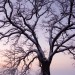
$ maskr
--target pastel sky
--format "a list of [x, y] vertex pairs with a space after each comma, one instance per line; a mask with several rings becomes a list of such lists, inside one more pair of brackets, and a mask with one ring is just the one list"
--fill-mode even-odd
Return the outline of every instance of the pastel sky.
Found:
[[[56, 55], [55, 56], [53, 59], [51, 66], [51, 75], [75, 75], [75, 68], [73, 64], [75, 62], [72, 58], [71, 60], [71, 56], [64, 54], [61, 53]], [[37, 66], [34, 68], [33, 69], [32, 74], [36, 75], [37, 73], [38, 75], [38, 71], [39, 71], [37, 67]], [[35, 68], [36, 68], [36, 69], [35, 70]]]
[[[74, 66], [73, 63], [75, 63], [75, 60], [72, 59], [72, 56], [68, 55], [68, 54], [64, 54], [64, 53], [57, 54], [54, 57], [51, 65], [51, 75], [75, 75], [75, 68]], [[44, 49], [46, 48], [47, 49], [47, 46], [46, 46], [47, 42], [44, 41], [44, 38], [41, 38], [42, 36], [41, 33], [39, 33], [40, 37], [39, 40], [41, 40], [40, 43], [42, 46], [45, 46], [43, 47]], [[2, 50], [6, 48], [9, 49], [9, 45], [5, 46], [2, 45], [4, 43], [0, 42], [0, 53], [2, 53]], [[32, 75], [34, 74], [35, 75], [39, 72], [37, 71], [37, 67], [33, 68]], [[0, 55], [0, 66], [2, 66], [3, 63], [3, 56], [2, 55]], [[43, 44], [44, 43], [44, 44]], [[45, 48], [44, 47], [45, 47]]]
[[[74, 66], [75, 61], [73, 60], [71, 55], [69, 55], [66, 53], [67, 54], [61, 53], [60, 54], [56, 54], [53, 59], [52, 61], [51, 68], [51, 75], [75, 75], [75, 64]], [[32, 75], [36, 75], [38, 73], [38, 69], [36, 64], [36, 60], [34, 63], [34, 66], [32, 70]], [[3, 56], [0, 55], [0, 67], [2, 63], [3, 65], [3, 60], [2, 62], [3, 58]], [[1, 43], [0, 45], [2, 48], [0, 51], [3, 49], [8, 48], [9, 50], [9, 48], [8, 44], [7, 47], [2, 45]]]

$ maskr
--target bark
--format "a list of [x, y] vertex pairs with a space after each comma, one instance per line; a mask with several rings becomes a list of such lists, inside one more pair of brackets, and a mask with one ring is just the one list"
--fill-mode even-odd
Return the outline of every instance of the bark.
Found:
[[51, 75], [50, 72], [50, 63], [48, 61], [44, 61], [42, 64], [41, 68], [42, 74], [43, 75]]

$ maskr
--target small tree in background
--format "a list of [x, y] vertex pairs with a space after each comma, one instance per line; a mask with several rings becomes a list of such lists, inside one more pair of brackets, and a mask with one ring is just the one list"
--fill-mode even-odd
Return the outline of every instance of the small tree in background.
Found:
[[[51, 75], [50, 72], [50, 66], [54, 55], [61, 52], [67, 51], [73, 55], [74, 57], [75, 49], [75, 43], [74, 45], [75, 37], [75, 8], [74, 10], [75, 4], [75, 0], [0, 0], [0, 11], [1, 15], [3, 15], [0, 20], [0, 40], [4, 38], [7, 38], [7, 43], [9, 42], [13, 42], [13, 44], [15, 47], [15, 51], [11, 50], [9, 51], [8, 55], [6, 54], [9, 59], [11, 59], [11, 62], [9, 61], [10, 64], [12, 61], [12, 64], [9, 70], [9, 72], [12, 68], [14, 71], [14, 73], [11, 73], [14, 75], [16, 71], [20, 64], [21, 63], [23, 64], [22, 69], [21, 75], [27, 74], [28, 71], [32, 62], [37, 58], [39, 61], [41, 70], [41, 74], [44, 75]], [[44, 47], [42, 47], [40, 42], [42, 41], [39, 38], [45, 37], [43, 36], [45, 35], [46, 38], [42, 40], [47, 40], [46, 42], [49, 49], [47, 50], [43, 50]], [[45, 54], [47, 51], [48, 59]], [[29, 63], [27, 58], [28, 58], [31, 57], [33, 58], [29, 59]], [[21, 47], [18, 46], [20, 43]], [[43, 41], [42, 44], [44, 44]], [[12, 56], [9, 55], [11, 54]], [[43, 32], [44, 34], [42, 34]]]

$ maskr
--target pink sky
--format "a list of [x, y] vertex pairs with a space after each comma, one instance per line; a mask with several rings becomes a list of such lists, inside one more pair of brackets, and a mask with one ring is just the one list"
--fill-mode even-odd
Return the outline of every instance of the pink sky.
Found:
[[[51, 68], [51, 74], [54, 75], [75, 75], [75, 68], [73, 64], [74, 62], [75, 64], [75, 62], [72, 58], [72, 56], [67, 54], [61, 53], [60, 54], [56, 54], [53, 59], [52, 61]], [[8, 49], [9, 49], [9, 45], [5, 46], [4, 46], [1, 44], [0, 43], [1, 49], [0, 48], [1, 52], [2, 50], [7, 48]], [[2, 62], [3, 58], [2, 60], [3, 56], [0, 55], [0, 65], [3, 64], [3, 60]], [[37, 67], [37, 66], [33, 69], [33, 74], [35, 70], [36, 71], [35, 73], [37, 73]], [[35, 61], [35, 63], [36, 63], [36, 62]], [[35, 68], [36, 68], [36, 69], [35, 69]]]
[[[75, 68], [73, 64], [72, 66], [73, 62], [74, 64], [75, 62], [73, 59], [72, 60], [70, 55], [65, 55], [61, 53], [56, 55], [55, 55], [52, 62], [51, 67], [51, 75], [75, 75]], [[43, 40], [45, 39], [40, 37], [42, 37], [41, 33], [39, 33], [41, 42], [39, 43], [43, 46], [45, 46], [47, 43]], [[9, 50], [9, 45], [5, 46], [3, 46], [0, 42], [0, 50], [1, 48], [0, 53], [3, 49], [8, 48]], [[0, 57], [0, 65], [3, 64], [3, 60], [1, 54]], [[36, 71], [37, 74], [37, 66], [36, 69], [32, 69], [35, 70], [32, 72]], [[43, 41], [44, 44], [42, 44]], [[14, 1], [15, 0], [13, 0], [13, 1]], [[47, 46], [46, 47], [47, 49]]]

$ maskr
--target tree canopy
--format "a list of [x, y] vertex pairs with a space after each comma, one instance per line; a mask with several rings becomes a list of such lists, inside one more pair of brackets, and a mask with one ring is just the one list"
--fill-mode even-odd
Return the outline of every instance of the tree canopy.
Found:
[[[53, 56], [57, 53], [63, 52], [66, 51], [73, 55], [74, 57], [75, 53], [75, 18], [75, 0], [0, 0], [0, 16], [1, 14], [0, 23], [0, 40], [6, 38], [7, 38], [7, 42], [5, 43], [13, 42], [14, 50], [11, 50], [7, 52], [9, 53], [5, 55], [11, 60], [10, 64], [12, 63], [11, 69], [15, 72], [13, 73], [11, 74], [14, 75], [17, 69], [21, 62], [22, 64], [23, 62], [22, 70], [21, 74], [24, 75], [29, 69], [31, 63], [36, 59], [38, 59], [40, 63], [41, 70], [43, 75], [50, 75], [49, 69]], [[41, 42], [40, 38], [43, 38], [47, 44], [48, 49], [44, 49], [40, 42]], [[29, 59], [29, 63], [27, 63], [28, 59], [26, 58], [31, 57], [32, 57], [30, 61]], [[47, 58], [45, 52], [49, 52], [46, 54], [48, 55]], [[42, 42], [42, 44], [45, 44], [43, 41]], [[20, 43], [20, 47], [19, 45]]]

